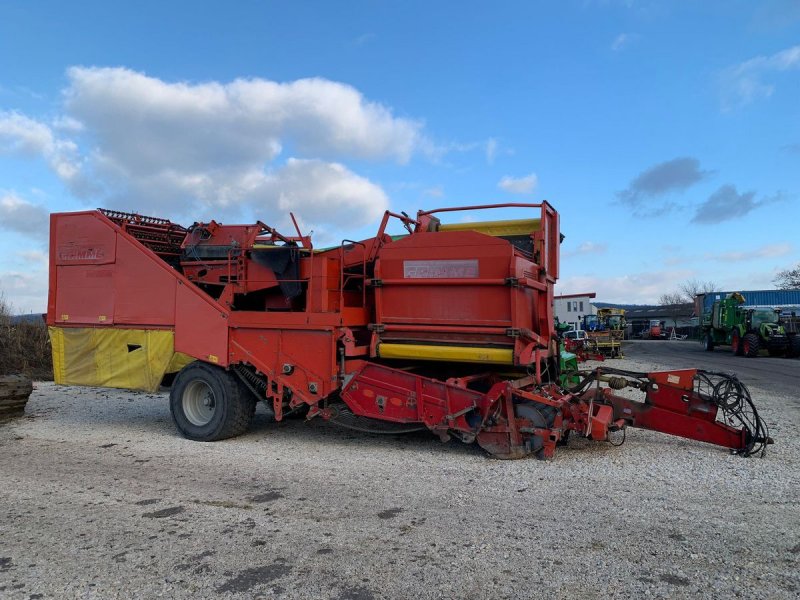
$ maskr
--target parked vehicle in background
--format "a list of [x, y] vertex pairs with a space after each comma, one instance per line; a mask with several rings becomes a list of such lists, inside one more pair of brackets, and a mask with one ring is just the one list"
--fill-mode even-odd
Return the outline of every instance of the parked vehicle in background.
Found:
[[642, 339], [664, 339], [666, 336], [664, 326], [666, 322], [656, 319], [651, 319], [648, 328], [642, 332]]
[[787, 356], [796, 357], [800, 356], [800, 314], [795, 310], [785, 310], [780, 313], [779, 322], [784, 329], [788, 339], [787, 348]]
[[626, 327], [625, 310], [619, 308], [607, 307], [598, 309], [597, 315], [585, 315], [583, 319], [583, 327], [586, 332], [588, 349], [610, 357], [622, 357], [621, 346]]
[[564, 332], [563, 337], [567, 339], [579, 341], [584, 341], [587, 339], [587, 335], [585, 331], [581, 330], [571, 330]]
[[766, 349], [771, 356], [795, 356], [800, 354], [796, 335], [789, 337], [781, 322], [780, 310], [769, 307], [749, 307], [743, 306], [747, 299], [736, 291], [713, 303], [711, 310], [704, 314], [701, 328], [705, 349], [711, 352], [717, 345], [729, 345], [736, 356], [756, 357], [761, 349]]

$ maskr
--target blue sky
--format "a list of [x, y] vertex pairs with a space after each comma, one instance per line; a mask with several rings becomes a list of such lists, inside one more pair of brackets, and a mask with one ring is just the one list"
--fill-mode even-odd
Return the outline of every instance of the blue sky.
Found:
[[122, 3], [3, 2], [0, 6], [0, 290], [18, 311], [44, 311], [46, 299], [47, 212], [103, 206], [166, 217], [184, 223], [211, 218], [229, 222], [259, 219], [283, 227], [292, 209], [321, 244], [373, 233], [381, 211], [500, 202], [549, 200], [562, 215], [562, 293], [597, 291], [598, 302], [653, 302], [688, 279], [711, 280], [726, 289], [769, 289], [776, 272], [800, 261], [800, 3], [795, 0], [679, 2], [588, 0], [557, 2], [152, 2]]

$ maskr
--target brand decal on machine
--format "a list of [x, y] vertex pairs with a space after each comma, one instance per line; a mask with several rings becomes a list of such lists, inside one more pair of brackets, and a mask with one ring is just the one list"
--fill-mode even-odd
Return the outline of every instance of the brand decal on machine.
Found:
[[101, 260], [105, 258], [105, 253], [103, 247], [83, 247], [73, 246], [63, 246], [58, 249], [58, 260], [63, 261], [82, 261]]
[[404, 272], [404, 278], [409, 279], [440, 278], [479, 278], [479, 262], [476, 258], [471, 260], [408, 260], [403, 262]]

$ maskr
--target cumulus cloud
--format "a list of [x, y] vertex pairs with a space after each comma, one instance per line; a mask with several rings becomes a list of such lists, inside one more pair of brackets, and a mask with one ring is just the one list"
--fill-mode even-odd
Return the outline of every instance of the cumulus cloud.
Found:
[[714, 224], [742, 217], [761, 206], [774, 202], [777, 198], [756, 199], [756, 192], [752, 191], [739, 193], [734, 185], [727, 184], [722, 186], [712, 194], [709, 198], [696, 208], [696, 211], [691, 221], [700, 224]]
[[775, 86], [769, 77], [776, 73], [800, 69], [800, 44], [767, 56], [758, 56], [723, 70], [720, 76], [723, 109], [728, 110], [746, 105], [763, 98], [768, 98], [775, 92]]
[[170, 155], [172, 166], [192, 168], [212, 160], [227, 163], [271, 161], [280, 151], [282, 138], [288, 138], [299, 153], [318, 156], [349, 156], [366, 159], [390, 159], [405, 163], [422, 142], [421, 123], [410, 119], [395, 117], [387, 107], [367, 100], [353, 86], [318, 78], [282, 83], [261, 79], [238, 79], [228, 83], [170, 83], [125, 68], [95, 68], [73, 67], [68, 72], [67, 107], [71, 115], [87, 127], [112, 160], [118, 160], [133, 169], [150, 168], [160, 159]]
[[275, 221], [289, 207], [310, 223], [362, 225], [388, 207], [388, 197], [378, 185], [346, 168], [342, 162], [349, 159], [406, 163], [415, 153], [428, 154], [434, 144], [423, 135], [421, 122], [394, 115], [389, 108], [365, 98], [358, 90], [345, 84], [317, 78], [282, 83], [261, 79], [239, 79], [226, 83], [169, 82], [127, 69], [72, 67], [67, 72], [69, 83], [64, 92], [64, 113], [48, 124], [17, 113], [0, 113], [0, 154], [41, 157], [78, 197], [99, 197], [110, 207], [173, 217], [237, 217], [257, 207], [259, 216]]
[[498, 188], [512, 194], [532, 194], [538, 183], [538, 176], [534, 173], [517, 178], [509, 176], [502, 177], [498, 184]]
[[58, 177], [70, 186], [73, 191], [82, 195], [85, 190], [86, 183], [82, 177], [78, 147], [73, 141], [61, 138], [55, 135], [52, 128], [46, 124], [15, 112], [0, 112], [0, 155], [41, 158], [45, 160]]
[[341, 225], [361, 224], [374, 221], [388, 208], [388, 198], [381, 188], [368, 180], [353, 173], [341, 164], [308, 159], [297, 159], [291, 158], [284, 167], [264, 178], [251, 193], [251, 202], [257, 202], [261, 198], [275, 203], [283, 212], [295, 211], [302, 215], [307, 222], [313, 223], [318, 222], [317, 215], [323, 212], [327, 215], [323, 222]]
[[[701, 170], [698, 159], [691, 157], [680, 157], [657, 164], [645, 170], [630, 182], [626, 189], [618, 192], [617, 196], [621, 202], [632, 208], [639, 208], [647, 201], [669, 193], [683, 191], [709, 176], [712, 172]], [[648, 208], [648, 213], [652, 214]]]
[[0, 228], [28, 235], [46, 238], [49, 230], [49, 213], [43, 206], [31, 203], [21, 198], [13, 192], [8, 192], [0, 195]]

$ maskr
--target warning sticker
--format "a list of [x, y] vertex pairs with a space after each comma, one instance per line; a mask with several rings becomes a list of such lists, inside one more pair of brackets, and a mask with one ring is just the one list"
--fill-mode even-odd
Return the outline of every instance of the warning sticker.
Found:
[[479, 278], [479, 262], [476, 258], [470, 260], [408, 260], [403, 262], [404, 270], [404, 278], [409, 279], [446, 278]]
[[677, 375], [669, 374], [667, 378], [668, 383], [673, 384], [678, 384], [680, 383], [680, 379]]

